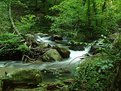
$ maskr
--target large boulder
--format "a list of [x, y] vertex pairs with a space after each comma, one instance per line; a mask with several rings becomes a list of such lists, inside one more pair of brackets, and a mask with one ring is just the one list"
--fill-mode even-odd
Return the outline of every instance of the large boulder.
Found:
[[42, 55], [42, 58], [43, 62], [47, 62], [60, 61], [62, 60], [62, 57], [61, 56], [56, 49], [50, 49]]
[[52, 48], [56, 49], [63, 58], [69, 58], [70, 56], [70, 52], [68, 48], [61, 46], [55, 46]]
[[12, 73], [8, 74], [8, 77], [12, 80], [20, 82], [33, 83], [37, 85], [42, 82], [42, 78], [41, 71], [36, 69], [21, 69], [19, 70], [18, 70]]
[[8, 74], [6, 73], [4, 78], [2, 80], [2, 91], [10, 91], [10, 89], [13, 89], [14, 91], [14, 88], [34, 88], [38, 86], [40, 82], [41, 84], [42, 80], [42, 76], [40, 70], [34, 69], [20, 69], [18, 70], [17, 70], [12, 73]]

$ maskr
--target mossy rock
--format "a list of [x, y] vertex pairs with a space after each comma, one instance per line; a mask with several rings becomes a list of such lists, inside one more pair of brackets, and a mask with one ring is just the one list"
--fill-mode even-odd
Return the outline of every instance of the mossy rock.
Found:
[[107, 55], [98, 54], [97, 55], [87, 58], [77, 67], [77, 80], [79, 80], [79, 83], [78, 83], [81, 90], [84, 91], [106, 91], [106, 89], [108, 89], [111, 85], [111, 84], [115, 77], [115, 71], [113, 63], [114, 63], [113, 61], [108, 59], [106, 56]]
[[56, 49], [63, 58], [69, 58], [70, 56], [70, 52], [68, 48], [61, 46], [55, 46], [52, 48]]
[[9, 74], [9, 78], [12, 80], [16, 81], [25, 82], [38, 84], [42, 82], [42, 76], [40, 70], [34, 69], [21, 69], [19, 70], [18, 70], [14, 72]]
[[60, 55], [56, 49], [50, 49], [42, 55], [42, 61], [44, 62], [48, 62], [61, 61], [62, 59], [61, 55]]

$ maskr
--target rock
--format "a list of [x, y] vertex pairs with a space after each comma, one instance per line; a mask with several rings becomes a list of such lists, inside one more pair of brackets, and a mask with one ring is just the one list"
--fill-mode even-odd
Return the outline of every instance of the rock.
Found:
[[38, 46], [39, 43], [37, 42], [34, 35], [30, 34], [26, 34], [25, 36], [25, 40], [28, 46], [34, 46], [32, 47]]
[[32, 48], [31, 49], [32, 52], [30, 52], [30, 58], [37, 60], [41, 60], [41, 56], [50, 49], [51, 46], [48, 44], [43, 42], [41, 43], [37, 46], [38, 47]]
[[50, 40], [55, 41], [60, 40], [58, 41], [63, 40], [63, 37], [59, 35], [52, 35], [50, 39]]
[[61, 55], [60, 55], [56, 49], [50, 49], [42, 55], [42, 61], [44, 62], [48, 62], [61, 61], [62, 59]]
[[70, 41], [68, 45], [70, 46], [69, 49], [76, 50], [77, 52], [77, 50], [81, 51], [85, 49], [84, 48], [86, 45], [86, 43], [81, 42], [77, 42], [73, 40], [71, 41]]
[[33, 88], [37, 87], [38, 84], [42, 82], [42, 76], [40, 70], [34, 69], [25, 69], [23, 70], [22, 68], [21, 70], [17, 70], [12, 73], [8, 74], [6, 74], [6, 75], [2, 80], [2, 84], [3, 82], [2, 87], [2, 91], [10, 91], [12, 88], [14, 91], [14, 88]]
[[93, 46], [92, 46], [89, 52], [90, 54], [94, 55], [100, 52], [101, 51], [99, 47]]
[[51, 90], [51, 91], [59, 89], [58, 85], [56, 84], [48, 84], [46, 88], [48, 89], [46, 90]]
[[42, 76], [40, 70], [34, 69], [22, 69], [18, 70], [12, 73], [8, 74], [8, 75], [11, 80], [18, 81], [22, 82], [33, 83], [37, 85], [42, 82]]
[[77, 81], [74, 79], [66, 79], [68, 80], [64, 80], [63, 83], [67, 85], [72, 84], [73, 84]]
[[51, 46], [47, 43], [41, 42], [38, 47], [41, 49], [50, 48]]
[[105, 48], [106, 44], [106, 42], [105, 44], [103, 39], [100, 39], [98, 40], [93, 43], [89, 52], [90, 53], [94, 55], [98, 53], [102, 52], [102, 48]]
[[61, 46], [55, 46], [52, 48], [56, 49], [63, 58], [69, 58], [70, 57], [70, 53], [69, 49]]
[[48, 34], [41, 33], [37, 33], [36, 35], [35, 33], [35, 36], [39, 36], [44, 37], [48, 36]]
[[[55, 83], [52, 82], [47, 84], [46, 85], [46, 89], [50, 91], [62, 91], [61, 88], [65, 86], [64, 85], [62, 82], [53, 82]], [[65, 91], [64, 89], [63, 91]]]

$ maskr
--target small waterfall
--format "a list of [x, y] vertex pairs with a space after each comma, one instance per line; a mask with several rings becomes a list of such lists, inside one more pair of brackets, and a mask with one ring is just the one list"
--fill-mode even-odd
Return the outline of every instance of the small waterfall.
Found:
[[47, 43], [51, 45], [55, 45], [56, 43], [50, 40], [49, 41], [50, 37], [44, 37], [36, 36], [36, 40], [39, 42], [43, 42]]
[[[46, 70], [47, 69], [60, 69], [63, 68], [61, 69], [65, 68], [68, 69], [73, 68], [73, 67], [78, 65], [79, 63], [80, 65], [81, 59], [85, 58], [85, 55], [88, 54], [88, 53], [90, 49], [90, 47], [86, 47], [84, 51], [78, 51], [70, 50], [71, 54], [70, 52], [70, 58], [66, 59], [62, 60], [64, 61], [59, 62], [55, 62], [47, 64], [44, 64]], [[40, 68], [42, 67], [41, 65]]]

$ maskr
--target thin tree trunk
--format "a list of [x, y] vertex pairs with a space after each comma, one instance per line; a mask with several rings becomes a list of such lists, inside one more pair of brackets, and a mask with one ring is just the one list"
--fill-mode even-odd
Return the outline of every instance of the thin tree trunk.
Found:
[[9, 15], [10, 21], [15, 33], [19, 35], [20, 35], [20, 33], [15, 25], [12, 17], [11, 6], [11, 0], [10, 0], [9, 7]]

